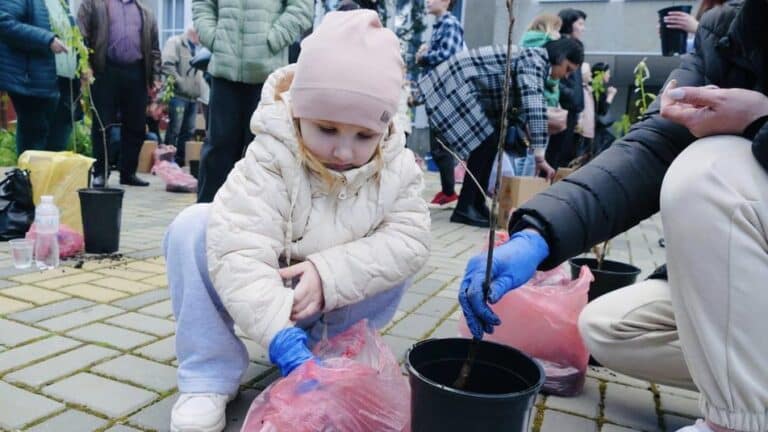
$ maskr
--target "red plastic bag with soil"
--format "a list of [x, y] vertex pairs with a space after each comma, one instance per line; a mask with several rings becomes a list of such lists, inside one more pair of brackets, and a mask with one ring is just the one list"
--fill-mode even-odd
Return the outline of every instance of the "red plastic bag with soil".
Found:
[[313, 352], [322, 360], [307, 362], [287, 376], [273, 383], [254, 400], [249, 410], [241, 432], [304, 432], [327, 431], [350, 432], [368, 431], [387, 432], [402, 432], [410, 430], [410, 388], [406, 377], [402, 374], [396, 358], [375, 330], [368, 326], [364, 319], [330, 340], [320, 342]]
[[[569, 272], [564, 265], [550, 271], [537, 273], [528, 283], [508, 293], [496, 304], [491, 306], [493, 311], [498, 315], [502, 323], [496, 327], [493, 334], [486, 335], [484, 339], [508, 345], [527, 353], [541, 362], [547, 377], [541, 392], [561, 396], [574, 396], [581, 393], [585, 379], [589, 353], [580, 335], [578, 328], [578, 317], [588, 301], [587, 294], [591, 283], [594, 279], [588, 268], [583, 265], [579, 278], [571, 281]], [[459, 324], [459, 333], [464, 337], [471, 337], [463, 316]]]
[[[74, 256], [83, 251], [84, 247], [84, 239], [83, 235], [73, 230], [64, 224], [60, 224], [57, 236], [59, 247], [59, 254], [60, 258], [68, 258]], [[29, 240], [36, 240], [36, 229], [35, 224], [32, 224], [28, 232], [26, 233], [25, 238]], [[46, 246], [43, 252], [49, 249]]]

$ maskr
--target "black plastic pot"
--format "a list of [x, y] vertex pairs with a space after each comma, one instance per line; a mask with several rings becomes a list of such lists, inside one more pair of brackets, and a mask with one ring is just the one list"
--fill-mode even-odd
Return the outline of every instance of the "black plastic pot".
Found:
[[587, 265], [591, 271], [595, 279], [591, 284], [588, 296], [590, 301], [619, 288], [634, 284], [642, 270], [632, 265], [620, 262], [608, 260], [603, 260], [602, 269], [598, 270], [597, 260], [593, 258], [574, 258], [569, 261], [571, 268], [571, 273], [573, 278], [578, 278], [581, 266]]
[[670, 12], [675, 11], [685, 12], [690, 14], [692, 7], [689, 5], [683, 5], [681, 6], [672, 6], [658, 10], [660, 29], [660, 33], [662, 52], [662, 56], [671, 56], [686, 53], [687, 39], [688, 35], [685, 31], [681, 30], [667, 28], [663, 18]]
[[124, 190], [113, 188], [88, 188], [78, 190], [82, 215], [85, 246], [85, 252], [97, 254], [117, 252], [119, 248], [122, 203]]
[[189, 161], [190, 173], [193, 177], [198, 178], [200, 161], [198, 160], [191, 160]]
[[406, 355], [406, 362], [411, 388], [411, 424], [413, 432], [488, 431], [522, 432], [528, 430], [535, 398], [545, 380], [545, 374], [539, 363], [516, 349], [491, 342], [481, 341], [464, 391], [450, 387], [458, 376], [468, 354], [471, 340], [458, 338], [423, 340], [412, 346]]

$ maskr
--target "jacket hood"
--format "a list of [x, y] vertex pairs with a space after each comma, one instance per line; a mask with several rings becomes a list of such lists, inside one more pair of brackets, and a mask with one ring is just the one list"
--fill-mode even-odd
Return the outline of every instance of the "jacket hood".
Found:
[[525, 48], [530, 47], [542, 47], [546, 43], [552, 39], [544, 32], [531, 30], [524, 33], [521, 40], [520, 45]]

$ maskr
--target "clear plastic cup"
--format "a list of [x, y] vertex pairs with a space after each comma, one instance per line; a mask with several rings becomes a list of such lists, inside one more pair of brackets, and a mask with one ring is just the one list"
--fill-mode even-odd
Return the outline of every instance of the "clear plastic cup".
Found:
[[18, 269], [23, 269], [30, 268], [32, 264], [33, 258], [34, 241], [26, 239], [15, 239], [9, 241], [14, 267]]

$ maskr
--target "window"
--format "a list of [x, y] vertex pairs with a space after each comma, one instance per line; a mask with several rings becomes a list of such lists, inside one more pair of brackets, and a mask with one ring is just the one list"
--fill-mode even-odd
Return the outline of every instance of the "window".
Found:
[[160, 0], [161, 7], [159, 20], [160, 34], [160, 46], [162, 47], [167, 40], [172, 36], [184, 33], [187, 21], [185, 17], [189, 16], [184, 0]]

